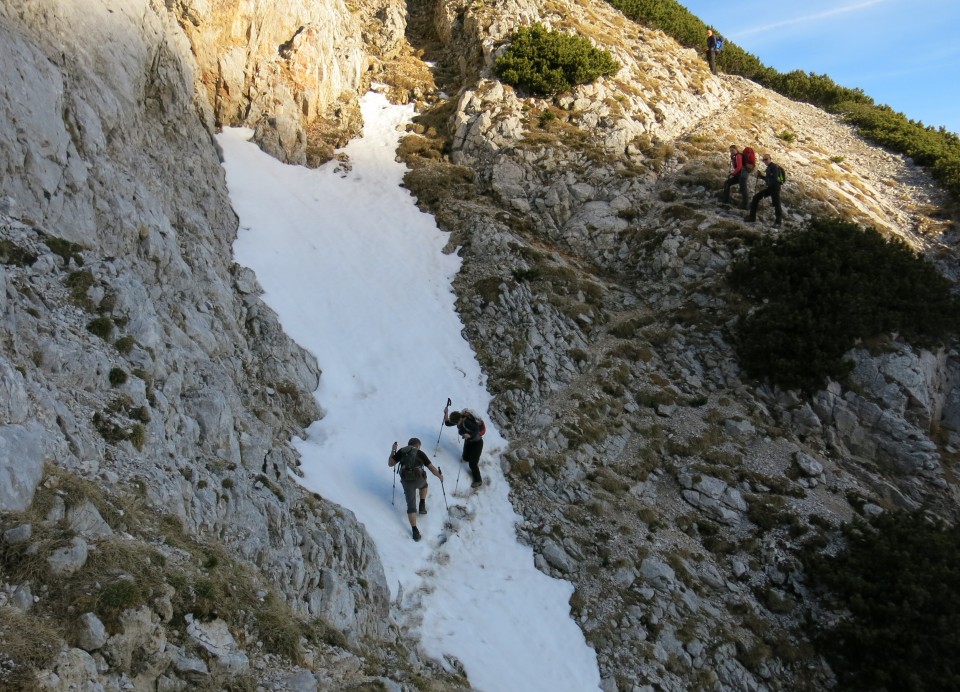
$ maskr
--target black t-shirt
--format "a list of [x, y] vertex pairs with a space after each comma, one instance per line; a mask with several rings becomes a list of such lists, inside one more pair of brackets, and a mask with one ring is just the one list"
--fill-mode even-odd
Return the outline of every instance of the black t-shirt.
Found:
[[[413, 465], [413, 466], [419, 470], [425, 467], [430, 467], [432, 464], [428, 456], [420, 449], [418, 449]], [[391, 455], [391, 459], [395, 462], [399, 462], [404, 452], [409, 446], [409, 445], [399, 449]], [[403, 470], [401, 467], [401, 478], [402, 474]]]

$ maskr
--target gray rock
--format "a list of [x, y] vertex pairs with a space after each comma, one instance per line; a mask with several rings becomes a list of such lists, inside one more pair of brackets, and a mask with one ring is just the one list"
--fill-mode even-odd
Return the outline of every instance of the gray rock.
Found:
[[43, 464], [47, 457], [43, 444], [44, 434], [40, 427], [31, 423], [24, 425], [10, 425], [0, 426], [0, 510], [12, 512], [24, 511], [32, 501], [35, 490], [43, 475]]
[[573, 572], [575, 568], [575, 564], [573, 560], [561, 546], [549, 538], [545, 540], [541, 550], [542, 555], [550, 565], [564, 573], [569, 573]]
[[91, 652], [103, 647], [107, 640], [108, 636], [105, 627], [98, 617], [93, 613], [86, 613], [79, 618], [76, 636], [76, 643], [78, 647], [86, 651]]
[[88, 499], [84, 502], [67, 510], [66, 518], [70, 528], [88, 539], [96, 539], [103, 538], [113, 535], [113, 531], [102, 517], [97, 509]]
[[309, 671], [301, 669], [288, 673], [282, 677], [279, 683], [279, 689], [291, 692], [316, 692], [319, 688], [318, 682], [316, 676]]
[[3, 534], [3, 542], [11, 544], [16, 544], [30, 539], [32, 535], [32, 524], [21, 524], [17, 526], [6, 530]]
[[20, 585], [13, 589], [11, 596], [11, 604], [18, 609], [23, 612], [29, 611], [33, 607], [35, 600], [34, 596], [29, 585]]
[[249, 659], [245, 653], [239, 649], [233, 636], [230, 632], [226, 622], [218, 619], [208, 622], [201, 622], [194, 619], [192, 615], [187, 615], [187, 633], [194, 642], [210, 655], [211, 670], [216, 673], [232, 676], [246, 673], [249, 669]]
[[795, 452], [794, 458], [802, 473], [809, 477], [814, 477], [822, 475], [824, 471], [823, 465], [813, 457], [803, 452]]
[[68, 547], [61, 548], [53, 552], [47, 561], [53, 573], [62, 576], [68, 576], [76, 572], [83, 567], [86, 562], [88, 555], [88, 544], [81, 537], [74, 537]]
[[862, 510], [864, 515], [869, 519], [872, 519], [884, 513], [886, 511], [881, 507], [872, 503], [865, 503]]
[[651, 556], [644, 559], [640, 566], [640, 575], [648, 582], [660, 590], [666, 590], [672, 588], [676, 580], [676, 575], [674, 570], [668, 565], [657, 557]]
[[192, 682], [200, 682], [209, 676], [209, 668], [202, 659], [188, 655], [181, 649], [175, 646], [170, 646], [169, 649], [171, 656], [171, 660], [174, 670], [181, 676]]
[[724, 430], [733, 437], [745, 437], [753, 434], [757, 431], [751, 421], [734, 419], [729, 419], [724, 422]]

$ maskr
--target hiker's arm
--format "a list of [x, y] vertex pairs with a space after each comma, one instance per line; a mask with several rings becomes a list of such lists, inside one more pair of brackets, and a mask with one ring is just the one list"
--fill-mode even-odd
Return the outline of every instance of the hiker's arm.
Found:
[[442, 481], [443, 479], [443, 475], [441, 471], [431, 463], [426, 464], [433, 474]]
[[456, 425], [456, 423], [451, 422], [449, 418], [449, 408], [448, 406], [444, 408], [444, 425], [448, 427], [452, 427]]
[[388, 457], [388, 466], [393, 467], [397, 462], [396, 456], [397, 448], [397, 442], [395, 441], [392, 446], [390, 455]]

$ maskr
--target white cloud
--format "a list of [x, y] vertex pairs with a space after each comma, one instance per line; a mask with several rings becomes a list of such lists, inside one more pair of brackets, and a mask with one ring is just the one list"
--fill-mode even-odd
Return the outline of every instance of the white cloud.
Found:
[[787, 19], [751, 28], [738, 32], [738, 37], [760, 34], [772, 30], [794, 25], [813, 22], [843, 14], [854, 12], [888, 2], [888, 0], [865, 0], [865, 1], [804, 16]]

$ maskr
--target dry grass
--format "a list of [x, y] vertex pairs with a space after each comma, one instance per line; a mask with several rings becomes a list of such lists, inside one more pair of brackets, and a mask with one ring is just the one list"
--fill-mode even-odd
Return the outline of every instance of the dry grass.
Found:
[[0, 689], [14, 691], [29, 692], [40, 689], [34, 673], [47, 667], [53, 660], [62, 645], [62, 633], [43, 619], [27, 615], [9, 607], [0, 607]]

